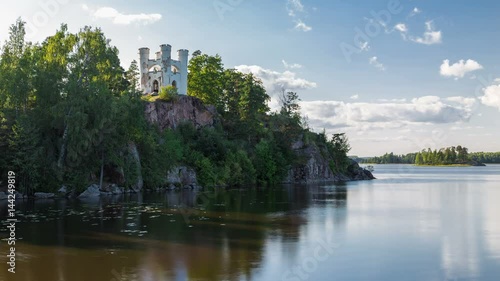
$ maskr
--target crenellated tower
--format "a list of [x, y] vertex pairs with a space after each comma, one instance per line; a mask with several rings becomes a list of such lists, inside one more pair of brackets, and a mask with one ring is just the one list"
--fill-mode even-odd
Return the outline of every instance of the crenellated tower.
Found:
[[187, 95], [187, 86], [189, 51], [183, 49], [178, 51], [178, 59], [176, 60], [172, 59], [172, 45], [164, 44], [160, 46], [160, 51], [156, 53], [155, 59], [150, 59], [150, 48], [139, 48], [141, 80], [140, 78], [141, 89], [144, 94], [157, 94], [162, 87], [171, 85], [177, 88], [180, 95]]

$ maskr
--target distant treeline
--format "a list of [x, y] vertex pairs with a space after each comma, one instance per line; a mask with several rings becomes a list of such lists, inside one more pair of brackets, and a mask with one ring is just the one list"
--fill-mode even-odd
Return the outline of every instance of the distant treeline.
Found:
[[483, 163], [498, 164], [500, 164], [500, 152], [478, 152], [474, 153], [470, 153], [469, 155], [472, 160]]
[[358, 158], [359, 163], [384, 164], [405, 164], [428, 165], [447, 165], [468, 164], [473, 161], [483, 163], [500, 163], [500, 152], [483, 152], [469, 153], [467, 148], [459, 145], [435, 150], [431, 150], [430, 148], [417, 153], [411, 153], [404, 155], [397, 155], [393, 153], [387, 153], [382, 156], [369, 158]]
[[433, 150], [433, 151], [429, 148], [428, 150], [417, 153], [414, 164], [419, 165], [447, 165], [464, 164], [468, 164], [470, 160], [467, 147], [458, 146], [454, 147], [443, 148], [439, 150]]
[[391, 152], [392, 153], [387, 153], [382, 156], [378, 157], [366, 158], [359, 158], [359, 163], [381, 164], [414, 164], [415, 162], [415, 158], [417, 153], [412, 153], [404, 155], [397, 155]]

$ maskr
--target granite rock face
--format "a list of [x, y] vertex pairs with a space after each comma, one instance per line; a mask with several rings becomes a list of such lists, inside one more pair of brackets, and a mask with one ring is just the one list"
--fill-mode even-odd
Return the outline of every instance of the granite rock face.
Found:
[[206, 106], [198, 99], [194, 97], [181, 95], [174, 101], [169, 102], [161, 101], [152, 102], [146, 104], [145, 112], [146, 120], [151, 124], [157, 125], [161, 131], [168, 129], [173, 129], [183, 122], [187, 122], [191, 123], [197, 128], [214, 125], [217, 114], [214, 106]]
[[101, 192], [98, 185], [96, 184], [92, 184], [92, 185], [88, 187], [85, 191], [78, 196], [78, 198], [86, 198], [99, 197], [101, 194]]
[[292, 148], [299, 159], [302, 159], [301, 164], [296, 164], [291, 167], [285, 180], [284, 183], [312, 183], [338, 181], [369, 180], [375, 179], [371, 172], [362, 168], [354, 161], [352, 161], [346, 174], [335, 174], [330, 167], [330, 159], [326, 156], [328, 152], [314, 144], [305, 144], [300, 140], [292, 144]]
[[168, 189], [172, 189], [172, 186], [178, 186], [194, 188], [198, 187], [197, 179], [197, 175], [194, 169], [187, 167], [183, 166], [179, 166], [174, 168], [168, 173], [167, 178]]
[[358, 163], [353, 160], [352, 160], [351, 164], [348, 169], [347, 176], [348, 176], [350, 180], [356, 181], [361, 180], [371, 180], [376, 179], [371, 172], [366, 169], [360, 167]]

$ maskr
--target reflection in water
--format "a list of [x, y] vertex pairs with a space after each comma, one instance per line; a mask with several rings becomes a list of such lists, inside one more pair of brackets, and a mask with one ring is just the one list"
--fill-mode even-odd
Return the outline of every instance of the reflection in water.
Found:
[[279, 240], [283, 243], [297, 241], [301, 235], [301, 228], [308, 223], [307, 209], [312, 206], [322, 206], [345, 207], [346, 188], [326, 190], [318, 186], [306, 187], [288, 187], [267, 190], [225, 191], [198, 193], [192, 191], [172, 192], [164, 194], [146, 194], [142, 199], [117, 197], [79, 203], [62, 200], [48, 200], [24, 203], [18, 207], [18, 216], [24, 222], [19, 225], [18, 236], [22, 237], [22, 242], [18, 244], [18, 272], [15, 276], [16, 280], [49, 280], [239, 280], [252, 280], [255, 269], [261, 268], [266, 242]]
[[483, 228], [484, 235], [484, 239], [487, 244], [489, 251], [489, 257], [499, 260], [500, 258], [500, 221], [499, 217], [500, 211], [500, 189], [489, 189], [481, 198], [483, 209], [484, 224]]
[[477, 207], [481, 205], [481, 198], [475, 194], [470, 192], [469, 188], [475, 188], [464, 181], [463, 183], [458, 183], [448, 189], [440, 189], [441, 206], [440, 213], [441, 220], [442, 246], [442, 265], [445, 271], [445, 276], [447, 280], [451, 280], [461, 278], [477, 278], [479, 273], [479, 262], [478, 244], [479, 240], [478, 233], [481, 229], [481, 226], [476, 218], [479, 216], [480, 209]]
[[[286, 186], [272, 189], [194, 192], [187, 191], [104, 198], [92, 201], [49, 200], [25, 202], [16, 207], [19, 220], [17, 235], [17, 273], [13, 276], [7, 274], [5, 254], [0, 255], [0, 280], [56, 280], [65, 281], [110, 280], [152, 280], [379, 280], [496, 280], [500, 274], [500, 196], [500, 165], [481, 169], [452, 169], [400, 167], [389, 166], [376, 166], [378, 181], [333, 185]], [[0, 218], [6, 217], [6, 201], [0, 203]], [[1, 224], [1, 236], [5, 237], [6, 225]]]

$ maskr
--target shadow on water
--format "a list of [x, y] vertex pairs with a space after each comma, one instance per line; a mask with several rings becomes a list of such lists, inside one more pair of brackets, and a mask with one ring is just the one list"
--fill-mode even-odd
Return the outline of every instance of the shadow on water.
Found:
[[[185, 190], [177, 192], [155, 193], [110, 197], [81, 201], [51, 200], [18, 202], [16, 213], [18, 220], [16, 235], [19, 240], [17, 244], [17, 273], [12, 280], [206, 280], [238, 280], [244, 277], [251, 280], [253, 271], [259, 268], [264, 258], [266, 243], [276, 238], [282, 241], [296, 242], [300, 237], [301, 228], [308, 224], [307, 210], [315, 206], [345, 209], [348, 195], [346, 186], [290, 186], [269, 189], [221, 190], [200, 192]], [[2, 254], [0, 280], [6, 277], [5, 258]], [[5, 218], [7, 213], [6, 204], [0, 204], [0, 217]], [[1, 224], [1, 237], [6, 238], [6, 224]], [[340, 217], [338, 222], [346, 221]]]

